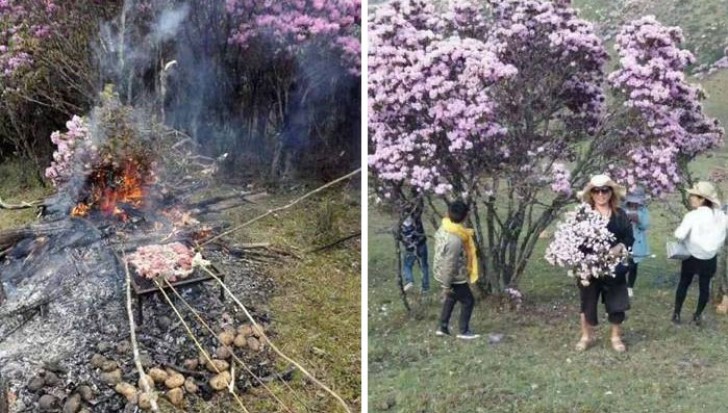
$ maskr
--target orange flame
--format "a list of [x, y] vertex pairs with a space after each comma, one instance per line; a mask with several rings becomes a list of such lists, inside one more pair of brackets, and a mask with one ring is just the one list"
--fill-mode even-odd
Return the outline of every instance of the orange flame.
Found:
[[115, 216], [126, 222], [127, 216], [119, 204], [126, 204], [138, 209], [142, 206], [145, 195], [144, 186], [151, 182], [151, 174], [145, 173], [146, 168], [140, 167], [136, 161], [128, 158], [121, 167], [115, 167], [110, 164], [106, 164], [93, 172], [87, 180], [90, 190], [90, 195], [86, 202], [79, 203], [71, 212], [73, 216], [86, 216], [93, 208], [97, 208], [104, 216]]

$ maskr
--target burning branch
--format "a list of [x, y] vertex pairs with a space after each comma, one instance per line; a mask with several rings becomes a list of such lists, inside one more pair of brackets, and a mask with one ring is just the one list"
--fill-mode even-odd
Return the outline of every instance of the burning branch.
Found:
[[353, 171], [346, 175], [336, 179], [314, 190], [309, 192], [290, 203], [284, 206], [270, 210], [263, 214], [231, 229], [213, 237], [201, 243], [201, 247], [206, 245], [226, 235], [228, 235], [241, 229], [257, 221], [275, 213], [289, 208], [309, 197], [326, 189], [340, 182], [347, 180], [352, 177], [361, 172], [361, 168], [358, 169]]

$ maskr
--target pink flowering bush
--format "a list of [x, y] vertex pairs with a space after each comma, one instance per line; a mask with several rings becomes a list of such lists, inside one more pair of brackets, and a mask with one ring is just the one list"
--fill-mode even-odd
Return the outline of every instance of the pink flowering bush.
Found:
[[309, 44], [314, 44], [316, 48], [327, 48], [339, 51], [342, 62], [353, 75], [360, 75], [360, 42], [358, 33], [361, 22], [361, 0], [295, 0], [275, 1], [253, 0], [226, 0], [226, 10], [235, 20], [235, 28], [230, 35], [229, 42], [244, 48], [256, 39], [261, 37], [278, 44], [283, 49], [292, 53]]
[[[616, 39], [620, 58], [613, 73], [607, 75], [608, 53], [592, 24], [580, 18], [567, 0], [489, 0], [485, 5], [463, 0], [450, 2], [447, 10], [421, 0], [393, 0], [378, 8], [369, 20], [369, 135], [371, 152], [368, 161], [380, 199], [407, 198], [410, 186], [429, 197], [465, 197], [478, 219], [472, 223], [477, 235], [485, 289], [495, 292], [518, 282], [540, 235], [567, 205], [574, 204], [573, 189], [582, 187], [593, 174], [608, 172], [628, 186], [642, 184], [657, 196], [672, 191], [688, 176], [685, 169], [690, 160], [722, 143], [723, 130], [704, 114], [700, 102], [704, 97], [700, 89], [688, 84], [684, 73], [693, 56], [680, 48], [680, 29], [663, 26], [650, 17], [628, 24]], [[615, 97], [607, 102], [607, 93]]]
[[545, 258], [550, 264], [569, 269], [568, 275], [577, 278], [583, 286], [587, 286], [592, 279], [613, 276], [615, 267], [621, 262], [622, 258], [609, 253], [614, 236], [607, 228], [608, 219], [593, 210], [589, 204], [583, 203], [578, 205], [574, 211], [568, 214], [564, 222], [559, 224], [553, 238], [546, 251]]
[[63, 133], [56, 131], [52, 133], [51, 140], [56, 147], [51, 164], [45, 171], [45, 175], [55, 187], [59, 187], [71, 180], [71, 178], [79, 173], [78, 168], [86, 165], [90, 165], [98, 155], [98, 148], [93, 144], [89, 134], [88, 126], [85, 120], [78, 116], [74, 115], [73, 118], [66, 123], [67, 132]]

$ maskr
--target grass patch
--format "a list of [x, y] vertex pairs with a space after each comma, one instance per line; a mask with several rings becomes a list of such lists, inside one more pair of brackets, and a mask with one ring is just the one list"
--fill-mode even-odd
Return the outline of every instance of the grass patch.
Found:
[[[43, 198], [53, 192], [52, 188], [44, 187], [37, 177], [32, 171], [33, 167], [20, 160], [6, 160], [0, 164], [0, 198], [8, 204], [16, 204], [24, 201], [28, 202]], [[37, 211], [34, 207], [30, 209], [12, 210], [0, 209], [0, 231], [24, 226], [34, 221], [37, 216]]]
[[[654, 257], [641, 263], [631, 311], [625, 324], [625, 341], [629, 348], [626, 354], [617, 354], [609, 348], [606, 320], [601, 314], [598, 345], [583, 354], [572, 350], [579, 336], [578, 313], [579, 297], [574, 281], [566, 277], [564, 270], [549, 266], [543, 258], [546, 240], [540, 241], [520, 286], [525, 296], [524, 308], [518, 313], [506, 311], [490, 300], [479, 299], [472, 320], [472, 329], [486, 336], [474, 342], [465, 342], [437, 337], [433, 334], [440, 308], [437, 298], [416, 304], [412, 314], [406, 315], [396, 288], [396, 262], [391, 246], [393, 241], [386, 231], [395, 219], [372, 208], [369, 212], [369, 355], [370, 411], [415, 412], [676, 412], [721, 410], [724, 403], [718, 390], [728, 384], [724, 371], [728, 368], [728, 347], [723, 332], [728, 325], [728, 319], [714, 315], [711, 306], [706, 310], [707, 326], [700, 328], [687, 324], [675, 328], [669, 321], [679, 269], [677, 262], [665, 259], [664, 241], [676, 224], [674, 217], [655, 204], [649, 207], [654, 221], [650, 239]], [[692, 286], [682, 314], [686, 320], [696, 304], [697, 286]], [[504, 334], [503, 342], [488, 344], [488, 333]]]
[[[359, 189], [336, 188], [263, 220], [231, 236], [239, 242], [270, 242], [275, 246], [300, 252], [303, 260], [290, 260], [266, 267], [266, 272], [275, 280], [278, 287], [269, 303], [274, 318], [272, 327], [276, 335], [274, 340], [282, 351], [302, 364], [316, 377], [344, 398], [354, 411], [361, 410], [361, 350], [360, 346], [361, 280], [361, 257], [359, 240], [353, 240], [318, 253], [305, 252], [361, 230]], [[329, 395], [303, 380], [294, 380], [291, 386], [311, 411], [343, 411]], [[239, 208], [228, 212], [226, 219], [231, 222], [243, 222], [265, 212], [269, 209], [286, 204], [300, 195], [272, 196], [255, 206]], [[279, 384], [275, 384], [277, 392], [288, 406], [294, 406], [300, 411], [306, 411], [291, 393]], [[272, 411], [277, 407], [265, 401], [265, 405], [252, 405], [253, 411]]]

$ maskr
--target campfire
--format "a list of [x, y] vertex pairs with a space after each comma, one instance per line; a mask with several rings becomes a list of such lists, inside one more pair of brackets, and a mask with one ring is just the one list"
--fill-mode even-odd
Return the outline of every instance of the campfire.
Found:
[[97, 210], [105, 217], [115, 217], [125, 222], [128, 218], [126, 210], [130, 208], [137, 210], [142, 209], [147, 190], [156, 181], [148, 159], [129, 157], [120, 162], [110, 159], [106, 159], [91, 172], [87, 178], [83, 192], [88, 194], [71, 211], [71, 216], [87, 217], [92, 211]]
[[[194, 164], [189, 159], [205, 159], [191, 153], [190, 144], [168, 143], [165, 138], [180, 136], [178, 132], [152, 127], [143, 129], [159, 131], [152, 139], [137, 131], [138, 118], [124, 118], [132, 112], [118, 111], [116, 119], [102, 110], [96, 118], [108, 121], [94, 129], [99, 135], [116, 136], [102, 143], [89, 132], [54, 136], [59, 148], [48, 174], [62, 195], [49, 198], [44, 205], [71, 198], [66, 213], [47, 214], [42, 221], [22, 230], [0, 233], [0, 394], [10, 396], [10, 410], [78, 411], [81, 407], [106, 412], [122, 411], [130, 405], [152, 410], [158, 393], [178, 408], [199, 397], [206, 401], [220, 394], [231, 394], [236, 404], [242, 405], [242, 395], [251, 387], [262, 387], [280, 402], [265, 383], [276, 380], [291, 380], [293, 370], [306, 371], [277, 350], [267, 337], [271, 317], [264, 311], [245, 307], [242, 302], [265, 304], [271, 282], [237, 259], [245, 253], [248, 263], [255, 254], [217, 241], [200, 249], [199, 242], [211, 236], [217, 226], [202, 224], [200, 218], [233, 201], [241, 206], [245, 193], [190, 203], [186, 189], [203, 187], [207, 174], [194, 172], [209, 171], [212, 163]], [[165, 153], [172, 164], [157, 164], [151, 153]], [[279, 355], [292, 364], [281, 370], [272, 362]], [[92, 130], [75, 119], [77, 130]], [[132, 293], [136, 298], [137, 314], [134, 318]]]

